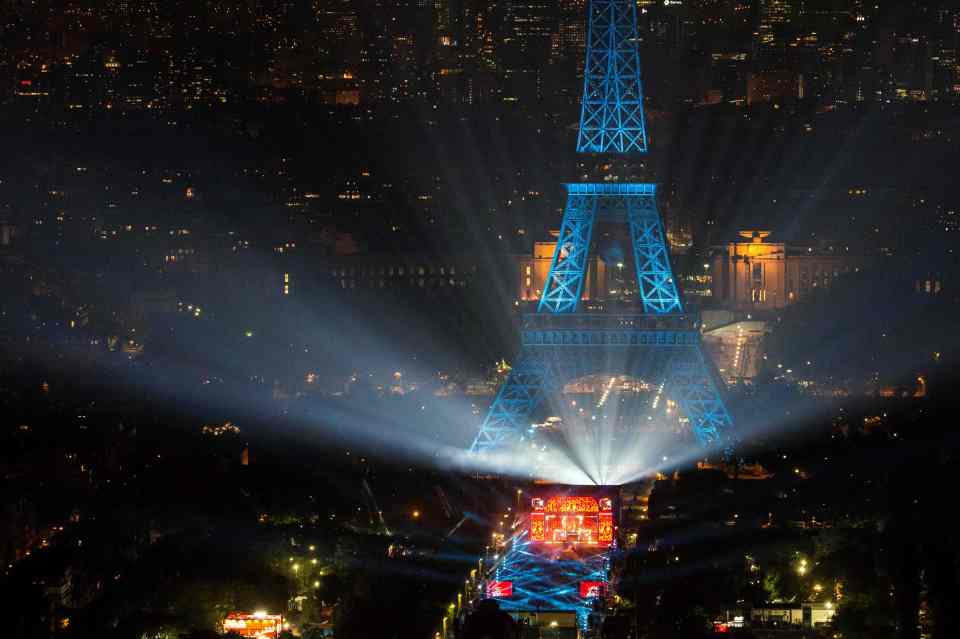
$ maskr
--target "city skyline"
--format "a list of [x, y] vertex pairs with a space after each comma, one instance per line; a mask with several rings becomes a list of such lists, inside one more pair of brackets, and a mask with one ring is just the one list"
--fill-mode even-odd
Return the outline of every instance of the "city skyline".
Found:
[[945, 639], [956, 634], [960, 568], [944, 504], [960, 460], [955, 438], [960, 202], [952, 177], [960, 160], [960, 1], [828, 0], [0, 0], [0, 397], [0, 599], [11, 606], [7, 627], [16, 639], [208, 639], [215, 636], [440, 639], [715, 639]]

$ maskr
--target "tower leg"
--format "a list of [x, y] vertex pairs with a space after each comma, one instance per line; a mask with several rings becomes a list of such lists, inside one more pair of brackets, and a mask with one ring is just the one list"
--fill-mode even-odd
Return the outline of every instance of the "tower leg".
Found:
[[510, 372], [489, 409], [478, 434], [471, 448], [471, 452], [481, 452], [498, 448], [516, 439], [530, 427], [530, 417], [542, 401], [546, 393], [553, 389], [555, 376], [548, 363], [525, 354], [521, 354], [520, 360]]
[[722, 400], [716, 383], [708, 368], [701, 349], [697, 346], [683, 350], [675, 355], [670, 362], [668, 384], [677, 400], [681, 413], [689, 418], [694, 435], [701, 444], [706, 445], [722, 444], [725, 451], [731, 448], [732, 443], [729, 439], [731, 432], [732, 420]]
[[670, 262], [663, 225], [656, 204], [655, 195], [628, 198], [628, 216], [639, 290], [645, 312], [653, 314], [682, 313], [683, 310]]
[[575, 312], [580, 301], [587, 264], [590, 244], [597, 208], [597, 197], [589, 194], [569, 193], [560, 233], [551, 266], [538, 307], [538, 312], [555, 313], [568, 313]]

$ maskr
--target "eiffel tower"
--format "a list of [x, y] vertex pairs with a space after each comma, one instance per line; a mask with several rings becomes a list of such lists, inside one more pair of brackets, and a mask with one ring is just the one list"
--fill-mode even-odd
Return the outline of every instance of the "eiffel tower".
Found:
[[[536, 312], [523, 316], [521, 324], [521, 353], [494, 400], [470, 449], [479, 454], [506, 449], [528, 439], [534, 413], [545, 399], [559, 394], [570, 381], [605, 372], [650, 381], [672, 399], [700, 444], [730, 452], [732, 420], [722, 400], [710, 363], [703, 356], [697, 319], [685, 313], [670, 262], [663, 224], [656, 204], [656, 184], [607, 181], [566, 183], [567, 200], [556, 248]], [[612, 162], [647, 153], [647, 140], [638, 51], [636, 4], [633, 0], [590, 0], [586, 60], [577, 153]], [[580, 306], [594, 229], [601, 223], [627, 226], [635, 266], [638, 301], [627, 314], [581, 312]]]

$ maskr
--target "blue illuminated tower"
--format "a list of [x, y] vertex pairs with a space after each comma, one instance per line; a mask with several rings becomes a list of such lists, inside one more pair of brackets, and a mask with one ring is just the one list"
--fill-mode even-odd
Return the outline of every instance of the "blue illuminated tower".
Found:
[[591, 0], [588, 19], [587, 44], [587, 56], [584, 71], [584, 88], [577, 151], [581, 153], [642, 153], [647, 150], [642, 87], [640, 79], [637, 37], [636, 3], [619, 0]]
[[[531, 421], [538, 406], [559, 396], [568, 382], [599, 373], [631, 376], [658, 390], [648, 409], [656, 411], [661, 393], [672, 399], [700, 444], [730, 452], [732, 421], [719, 393], [719, 383], [702, 351], [697, 318], [685, 314], [670, 260], [662, 221], [656, 205], [656, 184], [607, 181], [566, 183], [567, 200], [557, 244], [536, 312], [522, 316], [521, 352], [489, 410], [471, 449], [478, 455], [499, 453], [530, 460], [529, 449], [541, 450]], [[614, 166], [616, 158], [646, 153], [647, 145], [637, 43], [636, 0], [590, 0], [587, 56], [577, 151]], [[524, 524], [494, 559], [485, 579], [511, 585], [499, 604], [506, 611], [575, 611], [580, 628], [585, 631], [594, 601], [583, 586], [608, 581], [610, 549], [566, 559], [553, 557], [529, 537]], [[600, 223], [627, 226], [636, 273], [638, 303], [626, 313], [580, 312], [594, 229]], [[597, 467], [596, 483], [607, 483], [604, 469]], [[598, 440], [597, 449], [614, 445]]]
[[[471, 449], [478, 454], [507, 448], [527, 439], [535, 410], [549, 396], [559, 394], [567, 382], [588, 375], [603, 373], [625, 374], [653, 383], [674, 401], [700, 444], [730, 451], [732, 444], [732, 421], [719, 392], [720, 385], [702, 351], [697, 318], [685, 314], [671, 265], [663, 225], [656, 203], [656, 184], [611, 181], [566, 184], [567, 202], [553, 259], [536, 312], [524, 316], [521, 329], [521, 354], [491, 406]], [[586, 63], [577, 152], [610, 159], [646, 153], [647, 144], [638, 51], [636, 4], [635, 0], [590, 0]], [[640, 304], [630, 314], [579, 313], [594, 226], [602, 222], [628, 226]]]

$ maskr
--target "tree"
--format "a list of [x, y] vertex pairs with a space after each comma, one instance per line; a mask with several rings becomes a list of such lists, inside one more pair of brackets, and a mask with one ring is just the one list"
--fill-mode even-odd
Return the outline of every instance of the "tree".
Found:
[[846, 639], [893, 639], [896, 635], [896, 626], [894, 612], [890, 605], [884, 601], [882, 606], [875, 598], [863, 596], [852, 598], [847, 598], [839, 608], [833, 620], [833, 627]]

